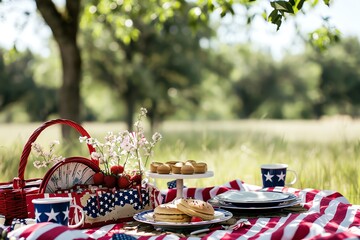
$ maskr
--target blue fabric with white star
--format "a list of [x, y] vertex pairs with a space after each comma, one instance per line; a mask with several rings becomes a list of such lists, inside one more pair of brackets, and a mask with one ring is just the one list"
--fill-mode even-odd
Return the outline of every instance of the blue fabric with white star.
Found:
[[[167, 182], [168, 189], [172, 189], [176, 188], [177, 184], [176, 185], [176, 180], [171, 181]], [[186, 186], [183, 187], [186, 188]]]
[[135, 240], [138, 239], [133, 236], [127, 234], [121, 233], [117, 233], [112, 236], [112, 240]]
[[176, 180], [171, 181], [167, 182], [168, 189], [171, 189], [176, 188]]
[[[129, 203], [136, 210], [140, 210], [144, 208], [144, 206], [149, 205], [149, 196], [148, 192], [144, 189], [139, 190], [135, 189], [126, 189], [128, 190], [123, 190], [112, 193], [101, 193], [96, 196], [91, 196], [88, 200], [86, 205], [83, 209], [86, 215], [90, 216], [94, 218], [104, 216], [114, 210], [116, 206], [122, 207]], [[140, 199], [139, 192], [142, 194]]]
[[20, 226], [27, 225], [28, 224], [28, 220], [27, 219], [23, 219], [15, 218], [12, 221], [12, 222], [9, 229], [11, 231], [16, 229], [18, 227], [16, 226]]

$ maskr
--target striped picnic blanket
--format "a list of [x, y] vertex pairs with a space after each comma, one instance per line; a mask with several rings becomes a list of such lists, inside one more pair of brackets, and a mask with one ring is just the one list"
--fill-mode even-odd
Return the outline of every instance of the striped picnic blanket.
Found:
[[[123, 229], [125, 223], [112, 224], [97, 228], [89, 229], [74, 230], [67, 227], [51, 223], [44, 223], [27, 225], [10, 232], [8, 236], [17, 239], [63, 239], [67, 240], [74, 239], [97, 239], [101, 240], [116, 239], [164, 240], [173, 240], [182, 239], [195, 240], [200, 239], [204, 240], [221, 239], [272, 239], [276, 240], [281, 239], [360, 239], [360, 211], [358, 206], [352, 205], [338, 192], [326, 190], [302, 189], [275, 187], [277, 188], [269, 188], [268, 191], [280, 191], [293, 193], [301, 199], [303, 207], [307, 209], [307, 212], [297, 213], [291, 213], [286, 216], [276, 217], [267, 217], [251, 218], [247, 219], [247, 224], [242, 224], [232, 230], [216, 230], [200, 236], [186, 236], [174, 233], [161, 233], [157, 235], [140, 235], [135, 232], [127, 231]], [[242, 190], [246, 191], [259, 189], [259, 187], [247, 184], [239, 180], [235, 180], [220, 186], [201, 188], [184, 188], [184, 197], [190, 197], [204, 200], [208, 200], [216, 195], [232, 189]], [[163, 192], [157, 200], [157, 204], [170, 201], [176, 197], [176, 189], [170, 189]]]

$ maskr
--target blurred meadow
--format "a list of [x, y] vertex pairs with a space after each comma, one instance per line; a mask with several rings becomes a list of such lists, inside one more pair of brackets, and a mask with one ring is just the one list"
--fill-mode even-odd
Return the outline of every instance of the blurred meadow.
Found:
[[[264, 163], [285, 163], [298, 173], [298, 181], [293, 187], [301, 189], [307, 188], [335, 190], [341, 193], [353, 204], [360, 204], [360, 175], [359, 171], [360, 135], [360, 121], [350, 120], [346, 118], [334, 118], [315, 121], [316, 120], [249, 120], [227, 121], [183, 121], [179, 122], [171, 121], [164, 122], [159, 129], [164, 138], [156, 148], [152, 160], [163, 162], [174, 160], [186, 160], [190, 159], [207, 162], [209, 170], [214, 170], [214, 177], [196, 180], [185, 180], [185, 185], [189, 187], [198, 186], [198, 187], [220, 185], [234, 179], [240, 179], [250, 184], [261, 185], [259, 166]], [[17, 174], [18, 164], [22, 149], [31, 134], [41, 123], [28, 124], [0, 124], [0, 154], [1, 182], [12, 180]], [[124, 130], [126, 125], [122, 123], [84, 123], [83, 125], [90, 135], [101, 140], [108, 131], [118, 132]], [[56, 147], [59, 154], [63, 156], [88, 156], [87, 148], [75, 139], [73, 144], [66, 144], [60, 141], [60, 145]], [[60, 139], [60, 126], [52, 126], [40, 134], [37, 142], [47, 148], [49, 141]], [[42, 177], [46, 169], [36, 170], [32, 165], [35, 155], [31, 154], [27, 165], [26, 178]], [[162, 189], [166, 188], [166, 180], [158, 179], [155, 183]]]

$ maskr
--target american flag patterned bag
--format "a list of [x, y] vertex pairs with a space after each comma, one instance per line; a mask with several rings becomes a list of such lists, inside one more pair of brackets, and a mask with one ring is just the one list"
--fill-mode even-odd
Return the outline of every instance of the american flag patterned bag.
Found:
[[[85, 220], [81, 228], [97, 227], [109, 224], [133, 220], [133, 216], [137, 213], [146, 210], [154, 209], [155, 203], [155, 199], [158, 198], [159, 192], [157, 189], [150, 184], [127, 189], [115, 189], [103, 188], [95, 186], [77, 186], [69, 190], [60, 190], [55, 193], [41, 193], [28, 195], [26, 200], [27, 204], [28, 214], [29, 218], [35, 218], [34, 207], [31, 200], [38, 198], [51, 197], [72, 197], [72, 204], [80, 206], [83, 210], [85, 215]], [[74, 224], [80, 221], [81, 217], [79, 212], [75, 211], [70, 211], [69, 218], [70, 223]]]

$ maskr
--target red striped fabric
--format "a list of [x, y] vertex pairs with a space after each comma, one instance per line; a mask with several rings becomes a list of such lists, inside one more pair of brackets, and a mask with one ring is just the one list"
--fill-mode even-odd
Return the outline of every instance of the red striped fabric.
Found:
[[[223, 240], [238, 239], [264, 239], [268, 240], [291, 239], [306, 239], [310, 240], [327, 239], [337, 240], [338, 239], [360, 239], [360, 212], [359, 208], [350, 204], [340, 193], [332, 191], [324, 191], [313, 189], [305, 189], [301, 190], [287, 187], [281, 188], [278, 187], [266, 189], [269, 191], [280, 191], [293, 193], [301, 199], [303, 205], [308, 211], [304, 213], [290, 214], [285, 217], [281, 217], [248, 219], [247, 224], [241, 224], [237, 229], [231, 230], [218, 230], [210, 232], [201, 238], [195, 236], [190, 239], [199, 239], [206, 240], [219, 239]], [[30, 225], [20, 228], [9, 233], [9, 236], [19, 239], [63, 239], [67, 240], [74, 239], [92, 239], [107, 240], [112, 238], [113, 234], [124, 232], [122, 223], [118, 224], [114, 224], [92, 229], [75, 230], [55, 224], [47, 223], [39, 223], [41, 224]], [[247, 191], [259, 189], [258, 186], [249, 185], [239, 180], [235, 180], [220, 186], [201, 188], [184, 188], [184, 196], [189, 197], [206, 200], [231, 189], [243, 190]], [[169, 239], [173, 240], [187, 239], [174, 234], [166, 233], [156, 236], [135, 236], [141, 240], [164, 240]], [[157, 196], [155, 205], [173, 200], [176, 196], [176, 189], [169, 189], [171, 190], [161, 192], [161, 196]]]

